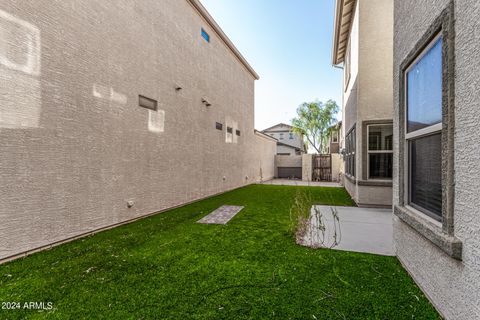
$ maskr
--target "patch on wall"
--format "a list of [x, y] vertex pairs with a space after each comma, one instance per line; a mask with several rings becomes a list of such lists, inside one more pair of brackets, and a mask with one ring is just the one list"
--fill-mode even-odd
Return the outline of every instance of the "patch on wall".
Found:
[[226, 129], [225, 143], [237, 143], [238, 141], [238, 136], [234, 134], [238, 128], [238, 123], [230, 118], [231, 117], [226, 117], [225, 123]]
[[165, 111], [160, 109], [155, 111], [153, 110], [148, 110], [148, 131], [156, 133], [160, 133], [164, 132]]
[[0, 64], [12, 70], [20, 71], [27, 74], [35, 76], [40, 75], [40, 61], [41, 56], [40, 52], [41, 48], [40, 43], [40, 32], [37, 27], [10, 14], [4, 11], [0, 10]]
[[93, 96], [100, 99], [107, 100], [114, 103], [124, 105], [127, 103], [127, 96], [121, 93], [115, 91], [114, 88], [97, 84], [93, 84], [92, 92]]
[[0, 96], [2, 100], [0, 104], [0, 127], [9, 128], [38, 127], [41, 109], [41, 91], [39, 78], [41, 71], [41, 47], [40, 32], [37, 27], [4, 11], [0, 10], [0, 84]]

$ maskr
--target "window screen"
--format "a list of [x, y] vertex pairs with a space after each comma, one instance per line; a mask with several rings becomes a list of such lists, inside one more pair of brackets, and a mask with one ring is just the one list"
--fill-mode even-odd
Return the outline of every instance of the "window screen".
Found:
[[432, 213], [434, 218], [440, 220], [442, 213], [442, 195], [441, 172], [441, 133], [429, 136], [420, 138], [410, 141], [410, 202], [415, 205], [427, 210], [427, 213]]

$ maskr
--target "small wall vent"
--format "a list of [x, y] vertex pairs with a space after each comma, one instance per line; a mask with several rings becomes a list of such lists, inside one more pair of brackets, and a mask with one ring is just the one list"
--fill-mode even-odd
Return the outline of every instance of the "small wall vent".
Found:
[[139, 96], [139, 106], [156, 111], [158, 107], [158, 103], [156, 100], [140, 95]]

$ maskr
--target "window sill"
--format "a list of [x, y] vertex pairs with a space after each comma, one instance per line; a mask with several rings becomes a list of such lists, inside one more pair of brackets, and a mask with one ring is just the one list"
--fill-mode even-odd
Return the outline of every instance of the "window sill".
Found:
[[438, 225], [424, 218], [405, 207], [394, 206], [394, 214], [404, 222], [420, 234], [429, 240], [447, 254], [451, 257], [458, 260], [462, 260], [462, 242], [458, 239], [443, 232], [441, 226]]
[[351, 181], [350, 182], [355, 184], [356, 182], [356, 181], [355, 177], [350, 175], [346, 173], [344, 173], [344, 177], [348, 179], [347, 180]]

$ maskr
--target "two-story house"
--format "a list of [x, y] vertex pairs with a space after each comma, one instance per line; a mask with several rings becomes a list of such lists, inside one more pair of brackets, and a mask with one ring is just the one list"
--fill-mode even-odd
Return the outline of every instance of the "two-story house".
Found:
[[150, 214], [273, 177], [276, 140], [254, 131], [254, 83], [258, 75], [198, 0], [126, 1], [27, 1], [3, 0], [0, 6], [0, 261], [130, 221]]
[[264, 133], [278, 140], [277, 143], [277, 155], [300, 155], [307, 152], [303, 134], [300, 134], [292, 132], [293, 127], [289, 125], [283, 123], [279, 123], [262, 131]]
[[345, 187], [356, 203], [360, 206], [370, 206], [389, 207], [392, 203], [393, 129], [392, 124], [393, 101], [392, 66], [393, 34], [393, 0], [337, 0], [336, 5], [333, 48], [333, 65], [342, 67], [344, 72], [343, 83], [342, 122], [344, 173], [344, 181]]

